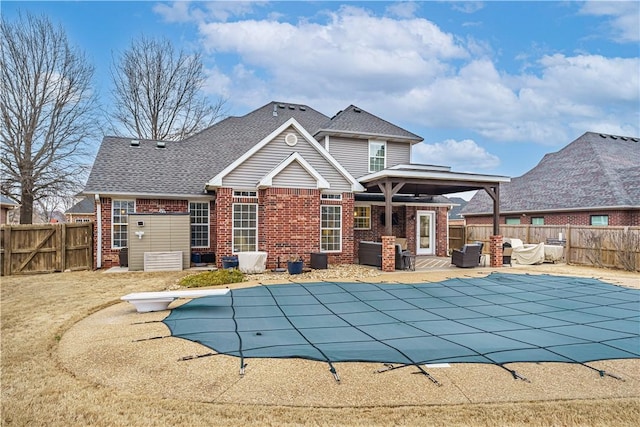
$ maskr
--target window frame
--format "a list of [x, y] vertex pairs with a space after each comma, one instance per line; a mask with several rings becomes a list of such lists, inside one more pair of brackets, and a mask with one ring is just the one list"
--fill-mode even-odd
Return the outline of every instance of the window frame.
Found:
[[[324, 253], [337, 253], [342, 252], [342, 229], [343, 225], [342, 214], [342, 205], [325, 204], [320, 206], [320, 251]], [[333, 231], [333, 232], [338, 231], [337, 240], [338, 248], [327, 249], [329, 242], [323, 242], [324, 238], [324, 230]], [[337, 210], [337, 213], [334, 211], [333, 215], [338, 217], [339, 227], [326, 227], [323, 225], [331, 220], [325, 218], [325, 214], [329, 214], [325, 210]], [[335, 241], [329, 244], [335, 247]], [[334, 240], [336, 236], [332, 233]]]
[[[191, 248], [210, 248], [210, 203], [207, 201], [189, 201], [189, 205], [188, 210], [190, 214], [190, 242]], [[194, 245], [194, 228], [204, 227], [206, 239], [206, 245]], [[206, 206], [206, 218], [203, 214], [198, 217], [206, 220], [206, 222], [194, 222], [194, 209], [193, 205], [201, 205]], [[199, 237], [198, 240], [202, 239], [202, 237]]]
[[531, 225], [545, 225], [544, 222], [544, 217], [531, 217]]
[[[254, 252], [258, 250], [258, 233], [259, 229], [258, 218], [258, 203], [233, 203], [232, 208], [232, 253], [247, 252]], [[254, 209], [253, 215], [255, 213], [255, 227], [236, 227], [236, 208], [239, 207], [244, 207], [242, 206], [251, 207]], [[254, 245], [253, 249], [244, 250], [238, 250], [238, 247], [236, 245], [236, 231], [246, 231], [254, 230]], [[245, 219], [240, 218], [240, 222]], [[244, 212], [238, 212], [241, 214]], [[244, 237], [240, 235], [239, 237]], [[249, 246], [245, 244], [244, 246]]]
[[[387, 141], [383, 140], [369, 140], [368, 149], [368, 164], [367, 166], [369, 173], [377, 172], [386, 168], [387, 162]], [[381, 146], [384, 152], [382, 158], [382, 167], [379, 169], [372, 169], [372, 160], [374, 159], [379, 160], [381, 157], [377, 155], [376, 151], [380, 148], [376, 148], [372, 153], [373, 146]]]
[[[590, 226], [609, 226], [609, 215], [590, 215], [590, 223], [589, 221]], [[599, 218], [600, 220], [604, 220], [604, 223], [602, 223], [594, 224], [594, 219], [596, 219]]]
[[[505, 225], [521, 225], [521, 221], [520, 217], [506, 217], [505, 220]], [[518, 222], [515, 222], [516, 221]]]
[[236, 198], [258, 198], [258, 192], [255, 190], [233, 190], [233, 197]]
[[[136, 213], [136, 201], [129, 199], [112, 199], [111, 214], [111, 249], [120, 249], [128, 247], [128, 218], [129, 214]], [[124, 239], [118, 237], [119, 244], [124, 240], [125, 244], [116, 245], [116, 230], [116, 226], [121, 227], [118, 233], [120, 234], [124, 231]], [[122, 211], [122, 204], [126, 204], [126, 213], [119, 215], [115, 214], [116, 209]], [[121, 217], [126, 216], [126, 222], [116, 222], [116, 216]], [[133, 210], [129, 211], [130, 206], [132, 206]]]
[[[354, 205], [354, 230], [371, 230], [371, 205]], [[363, 219], [368, 220], [368, 224], [366, 227], [358, 226], [358, 220]], [[360, 215], [355, 211], [359, 209], [364, 209], [369, 213], [364, 215]]]

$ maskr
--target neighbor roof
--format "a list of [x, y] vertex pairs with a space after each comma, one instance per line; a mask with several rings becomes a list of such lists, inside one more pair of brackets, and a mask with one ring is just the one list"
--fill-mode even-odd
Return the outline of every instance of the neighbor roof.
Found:
[[64, 213], [69, 214], [93, 214], [95, 209], [94, 202], [91, 198], [83, 198]]
[[[500, 213], [575, 210], [597, 208], [636, 208], [640, 207], [640, 141], [638, 137], [627, 137], [587, 132], [558, 152], [546, 154], [538, 165], [522, 176], [500, 186]], [[476, 214], [490, 214], [492, 210], [492, 199], [483, 192], [478, 192], [469, 202], [462, 212], [466, 217]]]
[[6, 196], [0, 195], [0, 206], [9, 207], [16, 207], [20, 205], [7, 197]]

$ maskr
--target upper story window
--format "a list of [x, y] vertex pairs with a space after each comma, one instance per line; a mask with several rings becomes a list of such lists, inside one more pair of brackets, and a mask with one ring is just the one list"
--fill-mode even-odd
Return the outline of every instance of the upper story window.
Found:
[[386, 167], [386, 141], [380, 141], [370, 140], [369, 143], [369, 172], [376, 172], [382, 170]]
[[128, 214], [135, 213], [135, 201], [131, 200], [113, 200], [112, 205], [112, 248], [120, 248], [127, 247], [128, 219]]
[[191, 227], [191, 248], [209, 248], [209, 202], [190, 202], [189, 207]]
[[609, 224], [609, 219], [608, 215], [591, 215], [590, 218], [590, 225], [593, 226], [608, 226]]

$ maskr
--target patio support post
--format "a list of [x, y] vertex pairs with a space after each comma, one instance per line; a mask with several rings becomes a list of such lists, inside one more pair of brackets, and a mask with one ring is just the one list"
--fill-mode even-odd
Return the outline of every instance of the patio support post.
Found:
[[404, 183], [400, 183], [393, 186], [391, 180], [387, 180], [383, 183], [379, 183], [378, 186], [381, 190], [384, 196], [385, 200], [385, 235], [389, 236], [393, 235], [392, 226], [392, 201], [393, 197], [404, 185]]
[[503, 260], [502, 245], [503, 239], [500, 233], [499, 225], [500, 213], [500, 200], [499, 183], [494, 186], [485, 186], [484, 188], [487, 193], [493, 199], [493, 234], [490, 238], [490, 267], [501, 267], [503, 264]]
[[382, 236], [382, 249], [381, 270], [384, 272], [391, 272], [395, 271], [395, 236]]

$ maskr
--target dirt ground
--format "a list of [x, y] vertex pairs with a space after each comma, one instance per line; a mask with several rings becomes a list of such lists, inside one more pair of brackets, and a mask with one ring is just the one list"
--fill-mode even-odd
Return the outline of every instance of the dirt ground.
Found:
[[[180, 358], [212, 352], [196, 343], [169, 337], [168, 329], [160, 322], [168, 312], [140, 313], [119, 298], [127, 293], [175, 288], [176, 281], [189, 272], [163, 273], [107, 273], [100, 271], [0, 278], [1, 368], [2, 425], [190, 425], [473, 425], [636, 425], [640, 415], [640, 360], [602, 361], [588, 364], [621, 377], [599, 377], [598, 372], [578, 365], [554, 363], [521, 363], [508, 365], [531, 382], [516, 380], [504, 369], [490, 365], [455, 364], [447, 368], [432, 368], [428, 371], [442, 384], [438, 387], [411, 367], [377, 374], [382, 365], [369, 363], [336, 363], [341, 382], [336, 382], [325, 363], [301, 360], [249, 359], [244, 376], [239, 376], [239, 358], [218, 355], [184, 361]], [[419, 272], [382, 273], [371, 269], [338, 268], [295, 278], [305, 280], [345, 280], [361, 278], [370, 282], [431, 282], [459, 276], [480, 277], [495, 271], [528, 274], [544, 273], [596, 278], [618, 285], [640, 288], [640, 274], [555, 264], [528, 267], [430, 270]], [[251, 281], [229, 287], [287, 282], [287, 274], [278, 277], [253, 275]]]

